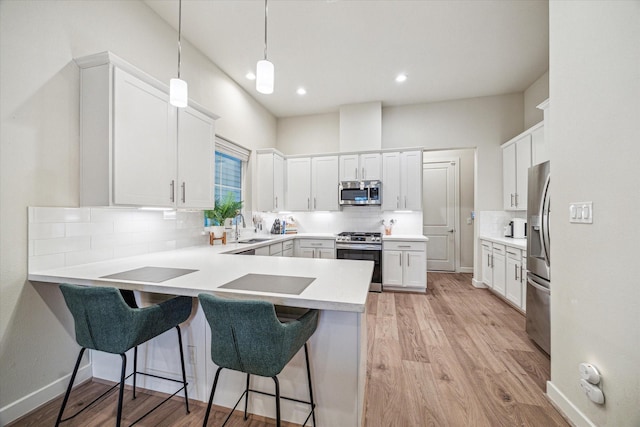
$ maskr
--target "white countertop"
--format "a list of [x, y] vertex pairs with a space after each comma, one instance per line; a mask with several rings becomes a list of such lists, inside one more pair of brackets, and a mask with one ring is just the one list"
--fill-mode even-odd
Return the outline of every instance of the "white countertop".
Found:
[[512, 238], [506, 237], [484, 236], [479, 236], [479, 240], [485, 240], [493, 242], [502, 244], [513, 247], [523, 250], [527, 251], [527, 242], [526, 238]]
[[397, 234], [395, 235], [383, 235], [383, 241], [414, 241], [425, 242], [429, 241], [428, 237], [423, 235], [405, 234]]
[[[247, 299], [257, 298], [278, 304], [296, 307], [355, 312], [364, 312], [374, 265], [373, 261], [365, 261], [234, 255], [220, 253], [271, 244], [275, 242], [306, 236], [299, 234], [295, 236], [284, 236], [258, 244], [236, 244], [199, 246], [169, 251], [29, 273], [28, 279], [32, 281], [54, 283], [69, 283], [81, 285], [109, 286], [146, 292], [191, 296], [195, 297], [203, 291], [234, 298]], [[299, 295], [219, 289], [219, 287], [248, 273], [314, 277], [314, 281]], [[100, 277], [147, 266], [194, 269], [199, 271], [159, 283], [101, 279]], [[318, 234], [308, 235], [319, 239]]]

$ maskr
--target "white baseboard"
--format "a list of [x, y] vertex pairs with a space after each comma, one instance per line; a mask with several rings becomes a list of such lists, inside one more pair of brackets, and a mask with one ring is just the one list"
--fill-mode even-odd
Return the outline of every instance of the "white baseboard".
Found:
[[457, 272], [464, 273], [472, 273], [474, 272], [474, 268], [472, 267], [459, 267], [459, 271]]
[[579, 426], [596, 427], [596, 425], [589, 420], [587, 416], [578, 409], [551, 381], [547, 381], [547, 385], [546, 389], [548, 397], [554, 406], [575, 426]]
[[[0, 409], [0, 425], [6, 425], [25, 415], [61, 395], [65, 392], [71, 377], [70, 373], [45, 386], [1, 408]], [[92, 368], [90, 362], [79, 369], [75, 380], [75, 384], [79, 384], [92, 378]]]
[[475, 278], [472, 278], [472, 285], [476, 288], [484, 288], [488, 287], [484, 284], [484, 282], [476, 280]]

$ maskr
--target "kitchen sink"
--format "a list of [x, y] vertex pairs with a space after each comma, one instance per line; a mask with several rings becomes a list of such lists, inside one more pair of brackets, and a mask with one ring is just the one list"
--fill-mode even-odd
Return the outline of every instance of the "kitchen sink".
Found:
[[245, 244], [250, 244], [263, 242], [268, 241], [273, 239], [270, 238], [250, 238], [252, 239], [241, 240], [236, 243]]

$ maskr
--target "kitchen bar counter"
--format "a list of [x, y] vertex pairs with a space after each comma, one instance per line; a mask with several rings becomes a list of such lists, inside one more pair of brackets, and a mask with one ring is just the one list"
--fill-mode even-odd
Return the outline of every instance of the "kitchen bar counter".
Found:
[[[250, 299], [258, 298], [278, 304], [296, 307], [356, 312], [364, 312], [374, 262], [366, 261], [249, 256], [222, 254], [220, 247], [226, 252], [250, 249], [261, 245], [270, 244], [281, 240], [275, 239], [258, 244], [234, 244], [190, 247], [178, 250], [162, 252], [30, 273], [28, 280], [42, 282], [114, 287], [146, 292], [197, 297], [200, 292], [211, 292], [221, 296]], [[310, 277], [316, 278], [300, 295], [279, 294], [267, 292], [219, 289], [223, 285], [247, 274], [259, 274]], [[159, 283], [147, 281], [132, 281], [109, 279], [100, 277], [148, 266], [169, 268], [194, 269], [198, 271]]]
[[[342, 426], [363, 426], [367, 355], [366, 301], [374, 263], [367, 261], [233, 255], [225, 253], [254, 248], [305, 235], [285, 236], [268, 241], [252, 244], [207, 245], [55, 269], [29, 272], [29, 280], [54, 284], [65, 283], [94, 286], [109, 286], [140, 291], [139, 298], [145, 303], [164, 298], [160, 294], [195, 296], [202, 292], [209, 292], [224, 297], [268, 300], [274, 304], [321, 310], [317, 329], [309, 343], [317, 417], [323, 425]], [[210, 330], [202, 311], [196, 302], [194, 313], [181, 328], [186, 355], [189, 398], [207, 402], [216, 367], [210, 359]], [[139, 347], [139, 368], [159, 375], [180, 378], [180, 362], [175, 356], [175, 337], [171, 331]], [[315, 279], [298, 295], [252, 290], [225, 289], [221, 286], [248, 274], [295, 276]], [[279, 376], [282, 395], [303, 398], [308, 397], [303, 354], [299, 352]], [[91, 365], [80, 370], [79, 381], [92, 377], [117, 383], [119, 376], [118, 356], [91, 351]], [[105, 276], [150, 266], [155, 267], [199, 270], [160, 282], [102, 278]], [[244, 374], [226, 370], [213, 404], [231, 408], [244, 389]], [[249, 412], [275, 419], [275, 406], [272, 397], [251, 393]], [[302, 425], [307, 413], [307, 406], [285, 401], [281, 408], [283, 420]], [[141, 377], [138, 386], [148, 389], [172, 393], [166, 385], [152, 377]], [[270, 379], [253, 376], [252, 388], [273, 393], [273, 383]]]

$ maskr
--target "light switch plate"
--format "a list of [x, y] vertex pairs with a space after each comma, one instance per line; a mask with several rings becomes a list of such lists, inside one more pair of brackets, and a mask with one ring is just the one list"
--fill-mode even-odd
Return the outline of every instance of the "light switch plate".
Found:
[[570, 203], [569, 208], [569, 217], [570, 223], [593, 224], [593, 203], [589, 201], [590, 202], [578, 202]]

